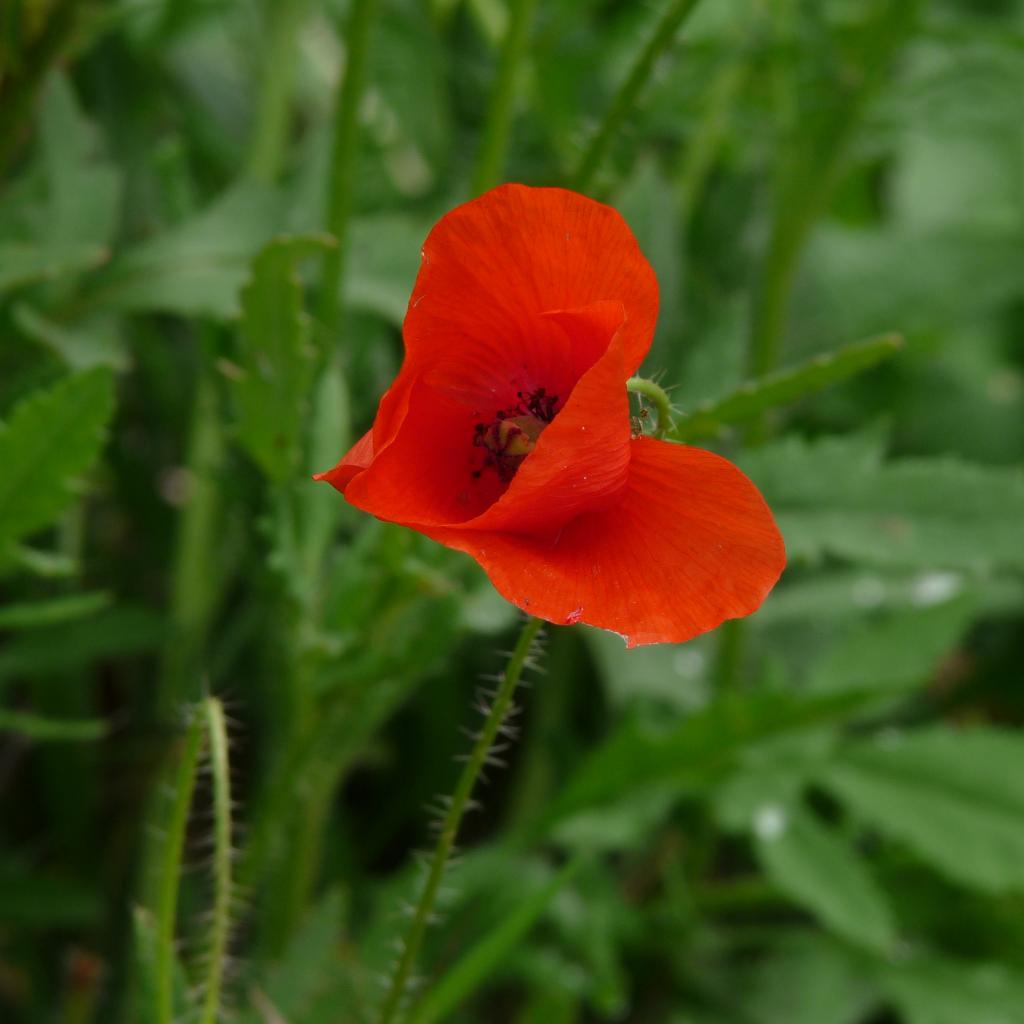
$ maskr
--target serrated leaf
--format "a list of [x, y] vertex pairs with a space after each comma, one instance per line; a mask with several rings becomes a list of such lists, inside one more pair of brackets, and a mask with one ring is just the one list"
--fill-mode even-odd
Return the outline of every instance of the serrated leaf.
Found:
[[52, 522], [73, 497], [72, 481], [87, 470], [99, 455], [106, 426], [113, 411], [113, 378], [107, 369], [96, 369], [62, 379], [50, 388], [35, 392], [15, 407], [6, 426], [0, 429], [0, 562], [14, 541]]
[[1024, 566], [1024, 476], [1018, 468], [980, 466], [946, 458], [882, 461], [880, 446], [865, 434], [809, 442], [793, 437], [743, 455], [741, 465], [762, 490], [784, 534], [790, 560], [819, 561], [827, 555], [883, 566], [982, 570]]
[[810, 911], [836, 933], [866, 948], [883, 953], [891, 948], [895, 937], [894, 921], [885, 897], [862, 860], [848, 842], [821, 824], [818, 819], [797, 803], [777, 805], [773, 818], [766, 813], [755, 822], [756, 852], [770, 879], [796, 902]]
[[280, 192], [247, 181], [228, 190], [193, 218], [122, 254], [96, 282], [86, 301], [108, 310], [139, 312], [153, 311], [228, 319], [239, 313], [238, 293], [245, 280], [253, 256], [280, 228], [283, 218], [283, 200]]
[[302, 287], [296, 271], [296, 261], [331, 244], [327, 235], [279, 238], [265, 247], [254, 260], [251, 279], [242, 292], [243, 314], [239, 332], [239, 362], [242, 373], [233, 383], [238, 410], [238, 438], [251, 457], [273, 481], [282, 482], [295, 472], [299, 453], [299, 436], [312, 382], [314, 354], [309, 342], [309, 321], [302, 309]]
[[722, 698], [669, 730], [656, 730], [631, 721], [584, 759], [561, 791], [553, 798], [542, 818], [542, 825], [548, 828], [569, 816], [628, 797], [632, 793], [661, 784], [685, 788], [728, 766], [743, 748], [768, 738], [815, 727], [849, 715], [866, 701], [863, 693], [846, 693], [806, 699], [788, 693], [763, 690], [743, 697]]
[[798, 399], [856, 375], [895, 355], [902, 348], [902, 338], [895, 334], [888, 334], [843, 347], [831, 353], [817, 356], [802, 365], [749, 382], [727, 396], [701, 404], [689, 414], [675, 417], [675, 425], [670, 435], [673, 439], [686, 442], [699, 437], [716, 435], [726, 425], [746, 421], [769, 409]]
[[855, 812], [864, 822], [912, 849], [923, 860], [953, 880], [995, 892], [1024, 889], [1024, 739], [1016, 733], [981, 727], [959, 731], [942, 727], [935, 728], [848, 745], [823, 772], [820, 781]]

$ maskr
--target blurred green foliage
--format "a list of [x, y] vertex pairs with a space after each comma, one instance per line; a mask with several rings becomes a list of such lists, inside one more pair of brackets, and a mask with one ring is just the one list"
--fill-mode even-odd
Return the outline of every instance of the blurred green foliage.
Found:
[[[622, 210], [659, 275], [663, 312], [645, 371], [671, 390], [678, 438], [702, 438], [737, 460], [764, 491], [786, 536], [791, 567], [758, 615], [684, 646], [624, 651], [618, 638], [575, 627], [549, 630], [545, 673], [522, 695], [524, 731], [470, 819], [424, 951], [408, 1020], [564, 1024], [611, 1020], [676, 1024], [1016, 1024], [1024, 1021], [1024, 291], [1023, 0], [547, 0], [5, 0], [0, 19], [0, 1019], [29, 1022], [372, 1022], [419, 877], [413, 850], [431, 844], [429, 804], [451, 789], [478, 675], [498, 671], [517, 620], [468, 559], [358, 515], [309, 473], [329, 467], [368, 423], [401, 358], [400, 325], [428, 225], [492, 176], [535, 184], [578, 184]], [[221, 701], [227, 712], [227, 768], [219, 754]], [[858, 343], [897, 330], [905, 343]]]

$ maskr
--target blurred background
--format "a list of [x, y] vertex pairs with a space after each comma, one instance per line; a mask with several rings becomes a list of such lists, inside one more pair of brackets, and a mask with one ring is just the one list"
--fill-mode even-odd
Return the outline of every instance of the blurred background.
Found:
[[[432, 845], [430, 803], [452, 789], [480, 677], [500, 670], [520, 624], [473, 563], [418, 536], [359, 515], [309, 473], [330, 467], [368, 424], [401, 359], [400, 325], [427, 229], [445, 210], [501, 180], [572, 186], [619, 208], [657, 271], [663, 299], [657, 337], [644, 371], [670, 389], [683, 435], [736, 459], [765, 493], [786, 536], [791, 566], [759, 614], [685, 645], [625, 651], [619, 638], [582, 627], [548, 629], [543, 669], [521, 695], [523, 736], [482, 790], [422, 953], [407, 1020], [502, 1024], [1016, 1024], [1024, 1020], [1024, 234], [1024, 2], [1008, 0], [1, 0], [0, 34], [0, 1019], [12, 1022], [372, 1022], [419, 877], [414, 851]], [[787, 390], [753, 409], [740, 384], [796, 368]], [[868, 350], [846, 347], [891, 330], [905, 341]]]

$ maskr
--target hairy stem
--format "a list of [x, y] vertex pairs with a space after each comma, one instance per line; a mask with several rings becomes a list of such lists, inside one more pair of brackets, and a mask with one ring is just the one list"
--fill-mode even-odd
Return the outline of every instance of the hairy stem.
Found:
[[505, 164], [515, 104], [516, 85], [527, 50], [530, 26], [537, 0], [513, 0], [500, 56], [498, 68], [489, 103], [483, 136], [471, 184], [473, 194], [479, 194], [499, 183]]
[[190, 806], [195, 786], [198, 763], [205, 730], [204, 715], [192, 708], [191, 717], [180, 753], [167, 825], [163, 833], [160, 860], [158, 866], [157, 897], [155, 911], [156, 938], [155, 957], [155, 1021], [159, 1024], [171, 1024], [174, 1016], [173, 996], [174, 938], [181, 873], [182, 854]]
[[671, 43], [683, 22], [700, 0], [669, 0], [663, 14], [646, 44], [637, 56], [629, 73], [620, 86], [598, 129], [589, 142], [573, 180], [573, 187], [580, 191], [586, 191], [620, 128], [635, 105], [642, 89], [650, 77], [658, 59]]
[[208, 734], [213, 792], [214, 843], [213, 862], [214, 896], [207, 948], [207, 960], [203, 982], [203, 1000], [199, 1024], [216, 1024], [219, 1012], [225, 960], [230, 926], [230, 906], [232, 891], [231, 802], [227, 736], [223, 708], [219, 700], [209, 697], [204, 703], [205, 722]]
[[435, 904], [440, 884], [470, 798], [501, 726], [511, 706], [514, 694], [533, 643], [543, 623], [540, 619], [532, 618], [525, 624], [502, 677], [468, 760], [460, 776], [444, 817], [422, 892], [414, 910], [412, 920], [403, 942], [403, 951], [392, 976], [379, 1024], [390, 1024], [398, 1011], [423, 940], [424, 934]]

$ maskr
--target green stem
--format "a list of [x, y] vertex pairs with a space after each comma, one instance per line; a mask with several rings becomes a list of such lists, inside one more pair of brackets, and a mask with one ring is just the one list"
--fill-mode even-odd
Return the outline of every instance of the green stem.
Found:
[[347, 50], [345, 70], [340, 82], [335, 111], [331, 154], [327, 219], [327, 230], [336, 238], [337, 246], [325, 254], [322, 266], [319, 315], [326, 337], [330, 340], [340, 324], [342, 309], [341, 291], [347, 253], [347, 235], [353, 209], [359, 138], [359, 109], [368, 74], [371, 32], [377, 0], [353, 0], [345, 35]]
[[306, 0], [272, 0], [264, 5], [267, 21], [265, 36], [267, 43], [266, 54], [262, 64], [260, 91], [248, 162], [250, 174], [258, 180], [272, 182], [278, 177], [286, 150], [289, 122], [289, 101], [295, 73], [297, 50], [297, 34]]
[[158, 867], [157, 896], [155, 912], [156, 937], [155, 960], [155, 1019], [158, 1024], [171, 1024], [174, 1018], [173, 993], [174, 965], [174, 938], [181, 873], [182, 854], [190, 806], [195, 786], [197, 767], [204, 734], [204, 716], [194, 709], [179, 758], [168, 822], [162, 838], [161, 855]]
[[223, 438], [216, 387], [204, 352], [196, 386], [187, 463], [191, 493], [181, 510], [172, 573], [170, 611], [171, 632], [162, 653], [161, 671], [157, 692], [157, 715], [161, 721], [168, 720], [183, 700], [197, 700], [200, 694], [201, 676], [199, 668], [209, 621], [220, 587], [219, 574], [215, 572], [214, 540], [220, 506], [218, 475], [223, 455]]
[[533, 643], [543, 624], [539, 619], [531, 618], [526, 623], [515, 646], [467, 762], [460, 776], [443, 820], [422, 893], [416, 905], [408, 932], [404, 939], [402, 954], [393, 974], [379, 1024], [390, 1024], [398, 1011], [422, 942], [436, 899], [439, 887], [463, 817], [474, 788], [509, 709]]
[[82, 4], [77, 0], [63, 0], [55, 6], [44, 28], [34, 44], [19, 62], [17, 73], [5, 78], [0, 85], [0, 171], [4, 168], [17, 145], [19, 128], [27, 123], [29, 111], [50, 68], [68, 48], [78, 26]]
[[573, 187], [579, 191], [586, 191], [617, 133], [636, 103], [641, 91], [653, 72], [656, 61], [672, 42], [680, 26], [700, 0], [669, 0], [665, 10], [647, 43], [638, 55], [628, 75], [619, 88], [598, 130], [592, 137], [573, 179]]
[[208, 958], [203, 981], [203, 1002], [199, 1024], [216, 1024], [218, 1015], [230, 924], [230, 906], [232, 889], [231, 802], [225, 719], [220, 701], [209, 697], [204, 703], [204, 713], [208, 735], [213, 791], [214, 844], [213, 865], [214, 899], [207, 951]]
[[629, 392], [641, 395], [653, 402], [657, 410], [657, 424], [654, 436], [658, 438], [663, 438], [667, 432], [673, 429], [671, 406], [667, 393], [656, 383], [648, 379], [637, 377], [633, 377], [628, 380], [626, 385]]
[[505, 165], [515, 104], [516, 88], [521, 66], [526, 56], [531, 24], [537, 0], [513, 0], [488, 109], [483, 136], [471, 184], [473, 195], [479, 194], [499, 183]]

